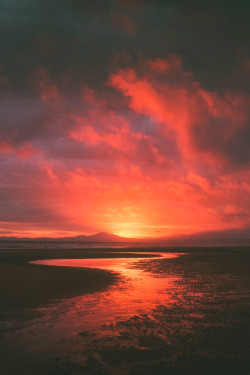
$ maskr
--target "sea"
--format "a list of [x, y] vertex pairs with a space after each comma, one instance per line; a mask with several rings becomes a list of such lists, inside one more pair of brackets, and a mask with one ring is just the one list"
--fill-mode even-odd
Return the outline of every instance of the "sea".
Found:
[[172, 248], [191, 248], [222, 247], [232, 247], [237, 248], [250, 247], [250, 239], [246, 238], [247, 239], [230, 239], [226, 240], [224, 239], [192, 240], [188, 240], [170, 241], [166, 243], [148, 242], [94, 242], [60, 241], [54, 241], [24, 240], [0, 240], [0, 250], [23, 249], [94, 249], [101, 248], [105, 249], [118, 248], [163, 248], [167, 249]]

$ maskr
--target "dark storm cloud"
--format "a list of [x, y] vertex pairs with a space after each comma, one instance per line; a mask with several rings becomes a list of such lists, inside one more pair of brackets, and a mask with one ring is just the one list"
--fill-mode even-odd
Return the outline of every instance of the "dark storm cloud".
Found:
[[216, 154], [224, 156], [228, 162], [230, 166], [234, 169], [243, 168], [249, 165], [250, 159], [250, 150], [249, 146], [250, 142], [250, 116], [242, 128], [239, 124], [239, 128], [235, 134], [228, 138], [225, 135], [227, 130], [230, 126], [230, 122], [228, 119], [227, 121], [210, 119], [204, 126], [198, 126], [193, 127], [192, 132], [192, 138], [197, 148], [203, 151], [213, 152]]
[[65, 88], [71, 88], [74, 84], [78, 87], [79, 81], [88, 81], [95, 84], [100, 77], [105, 80], [107, 76], [107, 71], [103, 72], [110, 62], [112, 54], [127, 47], [131, 35], [118, 28], [114, 33], [115, 26], [112, 22], [112, 15], [107, 7], [107, 2], [103, 2], [104, 7], [100, 7], [101, 2], [83, 2], [81, 7], [77, 2], [62, 1], [37, 1], [33, 2], [21, 1], [2, 2], [0, 15], [2, 55], [1, 63], [12, 85], [19, 87], [27, 87], [27, 79], [32, 70], [40, 66], [49, 67], [53, 77]]
[[31, 98], [23, 97], [13, 97], [10, 99], [2, 99], [0, 102], [1, 119], [0, 122], [0, 135], [2, 139], [8, 141], [13, 145], [17, 145], [24, 141], [30, 141], [43, 135], [45, 131], [44, 129], [44, 125], [46, 118], [46, 114], [40, 100]]
[[[107, 79], [113, 55], [127, 51], [136, 61], [141, 53], [145, 58], [162, 57], [171, 52], [182, 55], [185, 69], [193, 72], [196, 79], [207, 88], [224, 90], [229, 88], [240, 89], [240, 85], [246, 89], [244, 78], [240, 78], [237, 72], [244, 59], [249, 58], [249, 41], [248, 2], [232, 3], [204, 1], [199, 3], [192, 1], [144, 1], [136, 3], [117, 1], [72, 1], [66, 0], [40, 1], [19, 0], [21, 1], [0, 1], [1, 62], [8, 78], [14, 87], [28, 87], [27, 78], [32, 70], [40, 66], [49, 67], [53, 78], [67, 91], [79, 88], [79, 82], [84, 82], [96, 87]], [[125, 17], [135, 28], [134, 34], [123, 28], [122, 22], [114, 22]]]

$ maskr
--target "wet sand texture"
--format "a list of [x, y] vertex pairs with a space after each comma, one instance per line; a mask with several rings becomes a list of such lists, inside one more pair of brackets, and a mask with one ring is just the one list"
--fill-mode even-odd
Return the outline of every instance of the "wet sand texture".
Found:
[[[219, 253], [207, 254], [205, 248], [200, 253], [185, 255], [178, 258], [137, 262], [133, 267], [151, 273], [156, 277], [177, 277], [176, 281], [170, 291], [173, 302], [169, 304], [158, 304], [144, 313], [135, 313], [126, 318], [116, 319], [111, 323], [105, 324], [96, 330], [91, 330], [87, 327], [81, 329], [81, 324], [74, 330], [69, 329], [67, 338], [63, 340], [59, 337], [57, 310], [55, 306], [52, 316], [47, 320], [48, 310], [39, 311], [39, 315], [31, 318], [28, 312], [22, 312], [22, 319], [17, 319], [20, 315], [12, 316], [14, 323], [6, 323], [3, 343], [1, 348], [2, 358], [1, 373], [8, 375], [19, 375], [21, 367], [23, 372], [38, 375], [206, 375], [249, 375], [250, 371], [250, 251], [229, 251], [224, 249]], [[66, 330], [65, 310], [60, 316]], [[84, 319], [84, 315], [80, 315], [79, 325]], [[50, 343], [49, 337], [53, 337], [56, 343]], [[45, 325], [40, 324], [45, 318]]]
[[[0, 294], [1, 306], [0, 310], [3, 312], [13, 309], [21, 309], [25, 308], [38, 307], [56, 300], [64, 298], [68, 298], [105, 289], [116, 280], [116, 276], [104, 270], [86, 269], [63, 267], [42, 266], [29, 264], [28, 261], [38, 258], [49, 257], [49, 253], [44, 253], [28, 251], [23, 251], [13, 252], [8, 253], [0, 252]], [[57, 250], [54, 255], [59, 257]]]
[[88, 251], [76, 250], [35, 250], [0, 251], [0, 294], [1, 306], [0, 310], [5, 311], [12, 309], [18, 309], [34, 307], [38, 307], [51, 302], [57, 299], [68, 298], [105, 289], [117, 280], [118, 275], [108, 272], [104, 270], [62, 267], [44, 266], [29, 264], [30, 261], [39, 259], [62, 258], [95, 258], [102, 257], [106, 258], [117, 257], [141, 257], [141, 254], [114, 254], [106, 252], [101, 252], [97, 250]]
[[66, 298], [102, 290], [109, 286], [115, 280], [115, 276], [103, 270], [87, 269], [74, 269], [67, 267], [61, 267], [26, 265], [0, 265], [0, 288], [1, 310], [4, 311], [11, 309], [17, 309], [40, 306], [57, 299]]

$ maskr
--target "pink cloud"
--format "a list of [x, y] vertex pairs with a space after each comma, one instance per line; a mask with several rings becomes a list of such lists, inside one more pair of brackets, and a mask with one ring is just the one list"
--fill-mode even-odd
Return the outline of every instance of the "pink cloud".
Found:
[[32, 76], [32, 82], [37, 89], [39, 90], [41, 97], [42, 101], [48, 105], [52, 108], [55, 109], [61, 106], [63, 102], [62, 97], [56, 84], [50, 79], [49, 74], [49, 69], [45, 67], [41, 67], [37, 69], [36, 69]]
[[23, 159], [27, 159], [35, 155], [39, 154], [40, 151], [29, 142], [23, 142], [23, 144], [19, 146], [13, 146], [9, 143], [6, 141], [0, 139], [0, 153], [6, 154], [11, 153], [12, 153], [19, 157]]
[[[237, 135], [247, 130], [247, 108], [249, 104], [249, 98], [243, 95], [232, 93], [228, 93], [222, 96], [214, 92], [210, 92], [201, 87], [199, 83], [195, 81], [190, 73], [183, 71], [180, 59], [170, 54], [169, 59], [145, 62], [142, 74], [140, 68], [121, 70], [110, 76], [109, 84], [129, 98], [130, 108], [137, 113], [142, 114], [153, 119], [159, 131], [164, 135], [169, 136], [170, 132], [175, 136], [184, 157], [188, 159], [197, 157], [197, 154], [206, 159], [220, 164], [227, 159], [226, 150]], [[161, 79], [154, 75], [161, 73]], [[147, 64], [149, 68], [145, 71]]]
[[[114, 89], [120, 91], [128, 101], [112, 102], [112, 96], [100, 96], [91, 88], [83, 88], [76, 103], [67, 99], [50, 79], [46, 69], [39, 70], [36, 80], [47, 117], [43, 137], [28, 141], [19, 140], [15, 142], [15, 127], [11, 139], [3, 138], [0, 144], [0, 151], [4, 161], [3, 166], [4, 183], [2, 188], [6, 197], [6, 206], [2, 213], [3, 222], [24, 230], [20, 222], [27, 222], [35, 233], [56, 233], [67, 229], [75, 234], [102, 230], [120, 234], [144, 236], [161, 235], [243, 227], [250, 224], [249, 210], [250, 174], [248, 165], [236, 157], [238, 138], [246, 136], [248, 114], [247, 107], [249, 99], [244, 95], [229, 93], [222, 95], [207, 90], [197, 83], [189, 72], [184, 72], [179, 57], [172, 55], [167, 58], [140, 62], [137, 67], [118, 71], [110, 76], [109, 83]], [[10, 225], [1, 225], [2, 230], [12, 230]], [[241, 168], [234, 168], [235, 162], [241, 162]], [[30, 157], [37, 153], [38, 145], [40, 150], [36, 158]], [[14, 164], [11, 154], [18, 156]]]

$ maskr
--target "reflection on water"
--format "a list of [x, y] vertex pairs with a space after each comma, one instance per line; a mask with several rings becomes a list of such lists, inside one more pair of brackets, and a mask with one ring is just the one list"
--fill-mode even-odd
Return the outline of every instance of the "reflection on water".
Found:
[[[136, 263], [140, 261], [148, 262], [153, 258], [140, 258], [136, 259], [120, 258], [107, 259], [61, 259], [41, 260], [30, 262], [34, 264], [59, 266], [82, 267], [99, 268], [119, 273], [122, 277], [121, 282], [111, 287], [108, 291], [88, 295], [76, 298], [70, 300], [70, 305], [74, 304], [74, 308], [67, 312], [63, 317], [63, 325], [62, 329], [66, 330], [77, 329], [80, 325], [81, 330], [85, 324], [88, 329], [96, 328], [105, 323], [109, 323], [115, 320], [146, 312], [153, 308], [156, 304], [167, 304], [172, 302], [170, 291], [176, 278], [172, 277], [156, 277], [152, 274], [148, 273], [136, 268]], [[178, 257], [178, 254], [159, 254], [166, 259]], [[62, 309], [67, 309], [68, 302], [66, 301], [59, 307]], [[80, 323], [77, 317], [80, 313]], [[84, 322], [82, 317], [84, 314]], [[132, 263], [134, 267], [131, 268]]]
[[249, 252], [219, 254], [191, 254], [174, 258], [135, 259], [55, 260], [45, 261], [63, 265], [97, 267], [112, 270], [122, 275], [121, 279], [108, 290], [62, 301], [43, 308], [23, 311], [5, 326], [0, 345], [2, 360], [1, 373], [8, 375], [26, 374], [43, 375], [159, 375], [245, 375], [249, 373], [250, 364], [249, 353], [250, 331], [250, 307]]
[[[136, 268], [138, 262], [150, 262], [152, 258], [133, 258], [121, 258], [117, 259], [56, 259], [31, 262], [37, 264], [78, 267], [87, 267], [100, 268], [116, 272], [121, 275], [120, 281], [112, 286], [108, 290], [61, 301], [46, 307], [24, 311], [20, 317], [10, 323], [4, 333], [4, 345], [0, 348], [7, 363], [6, 365], [5, 374], [18, 374], [18, 364], [24, 360], [23, 371], [32, 371], [36, 374], [47, 374], [42, 366], [50, 366], [54, 359], [62, 361], [68, 359], [79, 364], [85, 361], [82, 352], [82, 342], [96, 334], [105, 335], [105, 327], [111, 327], [119, 322], [141, 314], [146, 314], [159, 304], [169, 305], [173, 300], [170, 292], [177, 277], [156, 277], [152, 274]], [[162, 254], [164, 259], [177, 257], [179, 254]], [[40, 362], [43, 357], [40, 369], [31, 368]], [[14, 360], [10, 362], [7, 357], [10, 352]], [[63, 368], [54, 374], [64, 373]], [[94, 365], [94, 374], [99, 374]], [[72, 373], [71, 368], [65, 372]]]

